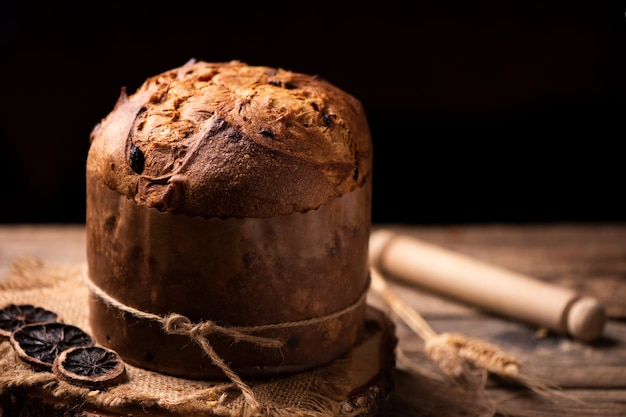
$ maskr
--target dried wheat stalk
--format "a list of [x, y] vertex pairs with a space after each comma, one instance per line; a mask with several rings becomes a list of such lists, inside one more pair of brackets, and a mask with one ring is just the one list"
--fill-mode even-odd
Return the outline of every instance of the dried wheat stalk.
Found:
[[542, 395], [563, 395], [558, 392], [558, 387], [546, 383], [535, 377], [525, 375], [520, 372], [521, 364], [517, 359], [497, 346], [479, 339], [468, 338], [459, 333], [436, 333], [422, 316], [391, 289], [382, 275], [377, 269], [371, 267], [371, 289], [381, 297], [395, 315], [406, 323], [408, 327], [424, 341], [426, 355], [445, 375], [455, 382], [475, 389], [484, 386], [487, 374], [492, 374], [522, 385]]

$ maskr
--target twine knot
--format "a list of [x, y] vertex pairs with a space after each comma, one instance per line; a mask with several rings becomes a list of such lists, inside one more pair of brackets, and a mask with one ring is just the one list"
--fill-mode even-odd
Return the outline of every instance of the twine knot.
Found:
[[186, 317], [177, 313], [172, 313], [163, 318], [161, 322], [163, 330], [168, 334], [187, 336], [198, 343], [202, 339], [206, 339], [210, 334], [217, 333], [227, 336], [236, 342], [244, 341], [256, 344], [262, 347], [278, 348], [282, 347], [283, 342], [279, 340], [265, 337], [255, 336], [249, 333], [255, 329], [251, 328], [224, 327], [210, 320], [203, 321], [199, 323], [194, 323]]
[[189, 329], [189, 336], [194, 339], [196, 339], [199, 337], [205, 337], [214, 332], [220, 329], [224, 329], [221, 327], [216, 325], [213, 321], [208, 320], [194, 325]]
[[172, 313], [163, 318], [162, 325], [163, 330], [168, 334], [177, 335], [182, 335], [187, 336], [194, 340], [205, 337], [213, 333], [221, 331], [223, 332], [227, 332], [226, 328], [219, 326], [214, 322], [209, 320], [194, 324], [191, 320], [184, 316], [176, 313]]

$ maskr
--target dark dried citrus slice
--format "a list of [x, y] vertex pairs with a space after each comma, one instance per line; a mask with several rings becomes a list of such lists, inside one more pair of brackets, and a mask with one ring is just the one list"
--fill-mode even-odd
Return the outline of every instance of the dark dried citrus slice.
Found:
[[51, 370], [55, 358], [62, 352], [70, 348], [80, 346], [93, 346], [95, 342], [91, 336], [78, 327], [63, 323], [56, 322], [52, 323], [34, 324], [25, 325], [12, 333], [10, 339], [11, 344], [18, 355], [22, 360], [30, 364], [37, 370]]
[[52, 370], [59, 378], [71, 384], [85, 387], [93, 389], [99, 389], [109, 387], [123, 382], [126, 378], [126, 371], [124, 362], [115, 351], [103, 347], [95, 346], [88, 347], [76, 347], [68, 349], [60, 353], [53, 364]]
[[0, 310], [0, 336], [9, 337], [12, 332], [27, 324], [43, 323], [59, 321], [56, 313], [45, 309], [28, 304], [22, 304], [18, 305], [14, 304], [9, 304]]

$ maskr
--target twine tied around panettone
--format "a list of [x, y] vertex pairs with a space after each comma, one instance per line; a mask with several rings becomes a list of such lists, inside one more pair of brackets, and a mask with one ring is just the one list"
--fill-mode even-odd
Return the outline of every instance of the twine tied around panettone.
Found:
[[256, 336], [253, 333], [269, 330], [290, 328], [317, 324], [340, 317], [357, 309], [365, 302], [369, 286], [369, 283], [355, 302], [343, 309], [333, 313], [308, 319], [253, 326], [228, 326], [220, 325], [210, 320], [195, 323], [183, 315], [177, 313], [173, 313], [163, 316], [143, 311], [124, 304], [108, 294], [89, 279], [87, 271], [83, 271], [83, 280], [91, 292], [106, 304], [139, 319], [144, 319], [158, 322], [166, 334], [186, 336], [199, 345], [203, 352], [207, 354], [211, 361], [216, 366], [237, 386], [248, 405], [255, 414], [262, 408], [249, 385], [238, 376], [213, 348], [208, 340], [208, 336], [212, 334], [220, 334], [230, 338], [235, 342], [246, 341], [261, 347], [280, 349], [284, 344], [281, 340], [264, 337]]

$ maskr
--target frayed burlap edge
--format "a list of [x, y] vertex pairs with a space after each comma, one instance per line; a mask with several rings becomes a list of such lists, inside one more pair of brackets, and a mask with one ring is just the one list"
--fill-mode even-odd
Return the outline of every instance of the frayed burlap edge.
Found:
[[[259, 413], [252, 412], [241, 394], [231, 382], [199, 381], [173, 377], [126, 365], [128, 380], [122, 384], [102, 390], [92, 390], [72, 385], [58, 379], [52, 372], [37, 372], [18, 358], [8, 340], [0, 342], [0, 393], [12, 387], [37, 387], [43, 389], [53, 397], [64, 398], [106, 409], [133, 406], [144, 408], [150, 407], [181, 415], [202, 413], [222, 417], [274, 416], [315, 417], [342, 415], [351, 416], [365, 415], [370, 411], [366, 408], [345, 407], [350, 388], [350, 379], [345, 373], [345, 363], [349, 358], [341, 358], [330, 364], [305, 373], [266, 381], [255, 381], [249, 385], [263, 407]], [[80, 275], [85, 265], [63, 265], [46, 263], [34, 258], [18, 258], [13, 262], [8, 276], [0, 280], [0, 307], [9, 304], [33, 304], [56, 312], [64, 323], [77, 325], [90, 334], [91, 330], [88, 321], [88, 302], [89, 292]]]

